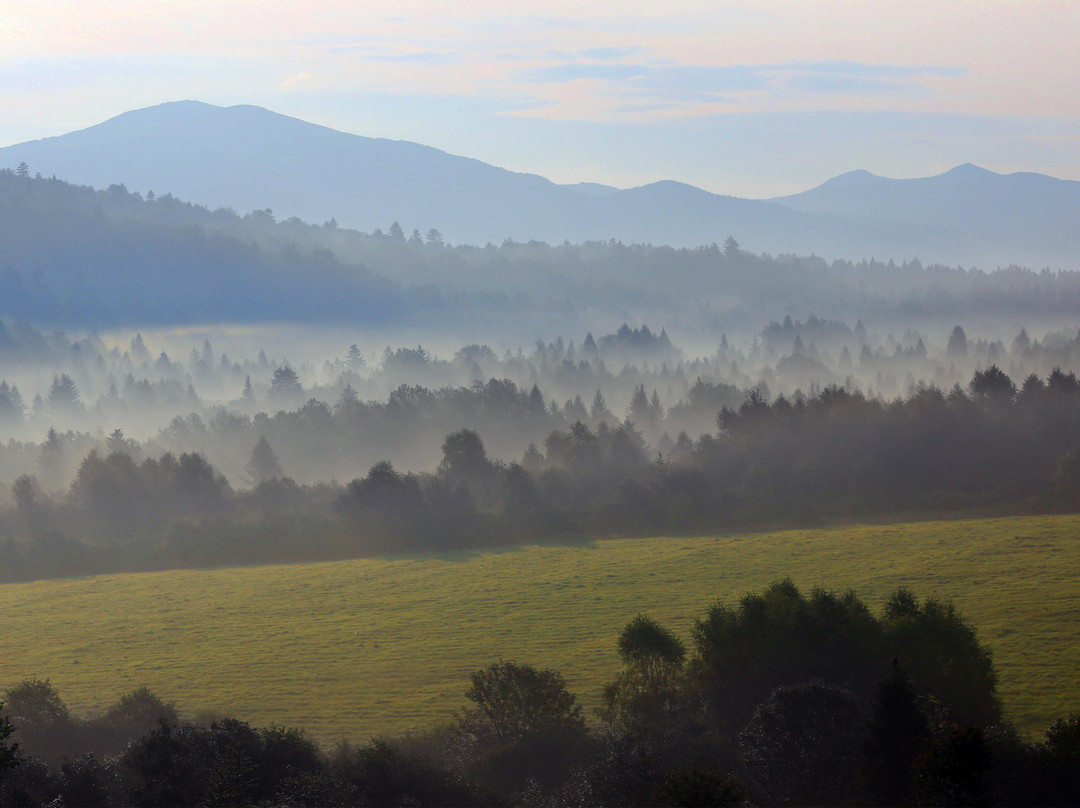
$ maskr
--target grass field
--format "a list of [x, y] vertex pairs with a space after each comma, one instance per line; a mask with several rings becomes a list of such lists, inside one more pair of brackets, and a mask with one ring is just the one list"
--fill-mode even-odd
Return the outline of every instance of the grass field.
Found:
[[225, 713], [258, 723], [302, 726], [323, 743], [430, 726], [449, 717], [462, 705], [469, 672], [501, 657], [559, 669], [592, 713], [601, 687], [618, 669], [614, 640], [626, 621], [645, 611], [689, 639], [691, 624], [717, 598], [729, 601], [789, 574], [800, 587], [854, 588], [876, 610], [891, 590], [905, 584], [918, 595], [951, 597], [995, 655], [1006, 711], [1024, 731], [1037, 735], [1052, 719], [1080, 709], [1080, 516], [1051, 516], [845, 527], [715, 537], [608, 540], [585, 546], [533, 546], [488, 552], [254, 568], [133, 574], [0, 586], [0, 689], [27, 677], [50, 678], [76, 714], [101, 710], [123, 693], [144, 684], [191, 715], [200, 710]]

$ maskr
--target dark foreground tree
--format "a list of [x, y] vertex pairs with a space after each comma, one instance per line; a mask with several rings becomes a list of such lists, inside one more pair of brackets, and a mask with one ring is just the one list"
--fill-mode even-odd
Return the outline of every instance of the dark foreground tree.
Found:
[[49, 680], [26, 679], [10, 688], [4, 693], [9, 717], [15, 728], [14, 738], [25, 753], [47, 763], [58, 763], [73, 753], [78, 743], [77, 728], [57, 690]]
[[585, 728], [583, 715], [574, 695], [569, 692], [560, 673], [548, 669], [542, 670], [510, 661], [500, 661], [472, 674], [470, 687], [464, 695], [477, 706], [463, 712], [459, 722], [463, 729], [478, 738], [504, 742], [517, 740], [529, 734], [549, 728], [571, 732], [583, 732]]
[[16, 765], [18, 760], [18, 745], [9, 740], [14, 732], [14, 727], [4, 713], [4, 703], [0, 700], [0, 785], [4, 781], [6, 771]]
[[996, 676], [989, 651], [981, 645], [972, 626], [948, 602], [931, 599], [920, 602], [904, 589], [896, 591], [878, 619], [853, 592], [839, 595], [816, 588], [806, 598], [790, 580], [782, 580], [761, 593], [746, 594], [735, 607], [717, 603], [695, 627], [694, 636], [698, 654], [692, 665], [714, 721], [738, 732], [753, 711], [776, 687], [797, 685], [814, 679], [852, 691], [865, 710], [870, 708], [878, 683], [889, 678], [893, 659], [897, 659], [920, 692], [937, 699], [957, 723], [984, 725], [1000, 718], [1000, 707], [996, 694]]
[[513, 662], [501, 661], [473, 673], [466, 697], [477, 706], [464, 710], [458, 721], [459, 730], [464, 740], [473, 775], [495, 793], [510, 794], [523, 788], [528, 780], [533, 780], [546, 787], [554, 787], [565, 780], [573, 763], [579, 759], [588, 737], [582, 712], [574, 695], [569, 692], [560, 673], [548, 669], [540, 670]]
[[767, 701], [760, 705], [739, 737], [739, 747], [744, 766], [771, 802], [778, 804], [809, 805], [837, 805], [849, 801], [857, 792], [858, 765], [865, 731], [858, 703], [850, 692], [819, 682], [813, 682], [794, 687], [778, 688]]
[[647, 615], [640, 614], [625, 626], [618, 639], [618, 652], [625, 666], [613, 683], [605, 687], [603, 716], [610, 725], [626, 728], [645, 725], [657, 725], [675, 710], [686, 651], [684, 644], [669, 630]]

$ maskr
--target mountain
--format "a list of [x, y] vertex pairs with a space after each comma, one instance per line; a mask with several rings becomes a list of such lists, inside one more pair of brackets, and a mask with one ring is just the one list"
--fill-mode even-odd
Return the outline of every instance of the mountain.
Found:
[[966, 163], [937, 176], [911, 179], [890, 179], [864, 171], [847, 172], [803, 193], [769, 200], [793, 210], [814, 215], [842, 217], [853, 222], [879, 222], [900, 223], [937, 241], [943, 260], [960, 263], [1058, 265], [1077, 267], [1080, 245], [1080, 182], [1063, 180], [1036, 173], [1000, 174]]
[[388, 228], [395, 220], [408, 231], [436, 229], [453, 244], [540, 240], [555, 243], [600, 240], [692, 246], [720, 242], [731, 234], [746, 248], [757, 252], [813, 254], [856, 260], [865, 257], [997, 267], [1012, 263], [1080, 268], [1079, 184], [1032, 174], [1001, 175], [965, 165], [939, 176], [913, 180], [891, 180], [860, 171], [845, 174], [802, 194], [770, 200], [751, 200], [713, 194], [686, 184], [665, 181], [624, 190], [597, 184], [558, 185], [540, 176], [514, 172], [414, 143], [351, 135], [252, 106], [220, 107], [184, 100], [128, 112], [84, 130], [0, 149], [0, 168], [27, 162], [32, 172], [102, 188], [116, 184], [243, 212], [271, 208], [279, 220], [294, 217], [317, 223], [330, 220], [365, 231]]
[[120, 183], [132, 190], [164, 192], [211, 207], [229, 207], [241, 212], [271, 208], [279, 219], [296, 216], [313, 223], [336, 219], [340, 224], [368, 231], [398, 222], [407, 230], [436, 228], [453, 243], [501, 243], [503, 239], [561, 241], [608, 240], [693, 245], [723, 241], [731, 233], [753, 250], [820, 252], [825, 245], [795, 239], [798, 233], [831, 234], [829, 223], [804, 224], [817, 219], [771, 203], [716, 195], [680, 183], [660, 182], [626, 191], [595, 184], [561, 186], [539, 176], [514, 172], [418, 144], [347, 134], [252, 106], [221, 107], [185, 100], [128, 112], [84, 130], [0, 149], [0, 167], [26, 162], [34, 172], [100, 188]]

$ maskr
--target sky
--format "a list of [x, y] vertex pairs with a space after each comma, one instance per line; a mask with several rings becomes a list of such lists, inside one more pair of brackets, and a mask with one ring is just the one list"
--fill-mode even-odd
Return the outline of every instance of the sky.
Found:
[[585, 181], [628, 187], [662, 179], [676, 179], [719, 193], [762, 198], [805, 190], [847, 170], [864, 169], [888, 177], [931, 176], [968, 161], [999, 172], [1033, 171], [1080, 180], [1080, 0], [599, 0], [425, 2], [421, 0], [212, 0], [0, 0], [0, 146], [81, 129], [128, 110], [187, 98], [220, 105], [253, 104], [355, 134], [409, 140], [566, 183]]

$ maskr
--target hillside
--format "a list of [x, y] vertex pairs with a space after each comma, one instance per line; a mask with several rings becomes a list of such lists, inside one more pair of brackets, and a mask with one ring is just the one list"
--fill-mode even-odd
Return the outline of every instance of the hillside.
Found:
[[590, 710], [598, 704], [600, 687], [617, 671], [615, 636], [636, 613], [647, 612], [688, 639], [692, 623], [717, 597], [727, 602], [789, 574], [800, 587], [854, 588], [874, 609], [901, 584], [921, 596], [951, 597], [994, 653], [1006, 712], [1027, 733], [1041, 732], [1052, 719], [1073, 711], [1080, 682], [1080, 627], [1073, 618], [1080, 604], [1075, 584], [1080, 516], [1058, 516], [860, 526], [719, 537], [610, 540], [583, 546], [505, 548], [504, 552], [462, 553], [306, 565], [139, 574], [0, 586], [0, 609], [5, 615], [5, 645], [21, 652], [0, 656], [0, 687], [27, 677], [49, 677], [75, 712], [100, 710], [121, 692], [145, 685], [189, 711], [205, 709], [259, 722], [305, 726], [323, 742], [433, 725], [461, 706], [469, 672], [501, 657], [560, 669]]

